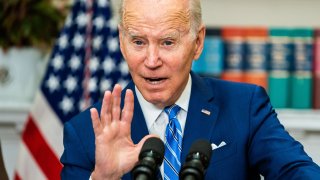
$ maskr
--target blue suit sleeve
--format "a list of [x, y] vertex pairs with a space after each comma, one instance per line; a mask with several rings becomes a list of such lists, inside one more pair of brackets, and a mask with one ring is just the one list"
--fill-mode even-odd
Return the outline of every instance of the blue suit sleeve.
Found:
[[78, 179], [84, 179], [88, 180], [90, 176], [94, 166], [94, 164], [89, 160], [88, 155], [85, 150], [84, 146], [81, 142], [74, 128], [70, 122], [66, 122], [64, 126], [64, 140], [63, 138], [64, 148], [65, 148], [60, 160], [63, 164], [64, 166], [61, 173], [61, 180]]
[[320, 169], [305, 152], [302, 145], [297, 141], [293, 139], [280, 123], [267, 95], [263, 88], [257, 87], [251, 98], [250, 113], [250, 135], [248, 156], [252, 167], [258, 167], [258, 169], [266, 179], [320, 179]]

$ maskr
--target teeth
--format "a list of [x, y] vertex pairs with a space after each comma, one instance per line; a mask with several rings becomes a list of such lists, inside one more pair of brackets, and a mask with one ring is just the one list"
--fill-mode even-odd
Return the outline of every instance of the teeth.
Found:
[[152, 84], [160, 84], [163, 79], [160, 78], [156, 79], [147, 78], [147, 81]]
[[149, 81], [150, 83], [154, 85], [159, 84], [160, 84], [160, 81]]

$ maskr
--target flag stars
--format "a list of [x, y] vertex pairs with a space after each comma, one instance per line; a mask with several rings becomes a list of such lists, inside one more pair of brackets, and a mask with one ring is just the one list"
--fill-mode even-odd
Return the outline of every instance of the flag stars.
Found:
[[75, 92], [73, 91], [76, 89], [77, 85], [77, 80], [76, 78], [72, 76], [68, 76], [68, 77], [64, 82], [64, 86], [68, 92], [69, 93]]
[[93, 41], [93, 48], [97, 50], [101, 48], [102, 43], [102, 39], [103, 40], [101, 36], [98, 36], [94, 38]]
[[[75, 114], [86, 109], [101, 98], [101, 92], [112, 89], [115, 83], [118, 82], [124, 87], [126, 85], [128, 76], [122, 77], [120, 70], [120, 48], [117, 29], [118, 20], [110, 20], [111, 16], [111, 4], [110, 0], [70, 0], [75, 3], [66, 20], [61, 33], [54, 45], [55, 46], [49, 61], [47, 70], [41, 85], [43, 92], [43, 97], [49, 107], [35, 107], [43, 111], [44, 108], [49, 108], [50, 113], [53, 113], [54, 118], [49, 119], [46, 117], [38, 117], [42, 120], [48, 121], [49, 124], [59, 124], [58, 130], [60, 133], [60, 120], [65, 121]], [[46, 143], [55, 148], [55, 144], [49, 144], [54, 142], [50, 140]], [[53, 133], [57, 131], [55, 126], [50, 127]], [[60, 152], [60, 147], [54, 151], [55, 154]], [[29, 174], [27, 172], [20, 176], [24, 177]], [[61, 139], [57, 137], [51, 137], [54, 139]], [[36, 162], [38, 166], [43, 165]], [[31, 162], [35, 159], [31, 157]], [[97, 71], [95, 73], [90, 71]]]
[[102, 7], [106, 7], [110, 4], [109, 3], [107, 0], [98, 0], [98, 6], [104, 8]]
[[75, 55], [73, 55], [70, 60], [69, 63], [69, 67], [74, 71], [78, 70], [80, 68], [81, 64], [79, 56]]
[[119, 66], [120, 66], [119, 69], [120, 67], [120, 71], [122, 75], [127, 75], [129, 71], [128, 66], [126, 62], [127, 61], [122, 60], [122, 61]]
[[116, 38], [109, 38], [107, 42], [108, 42], [108, 47], [110, 51], [110, 52], [114, 52], [118, 50], [119, 45], [118, 44], [118, 39]]
[[78, 107], [80, 111], [82, 111], [88, 108], [93, 102], [94, 101], [90, 98], [91, 99], [88, 99], [84, 100], [86, 99], [81, 99], [78, 104]]
[[78, 107], [80, 111], [82, 111], [87, 107], [85, 102], [82, 98], [79, 102]]
[[94, 57], [90, 59], [89, 68], [91, 72], [96, 72], [99, 66], [99, 62], [97, 58], [98, 57]]
[[101, 30], [103, 27], [105, 23], [104, 19], [102, 18], [104, 17], [98, 16], [100, 17], [96, 17], [93, 22], [94, 26], [99, 30]]
[[72, 18], [73, 14], [71, 12], [67, 17], [65, 23], [65, 27], [67, 28], [71, 26], [72, 24]]
[[58, 42], [60, 49], [65, 49], [67, 47], [68, 43], [68, 36], [65, 34], [61, 36], [58, 40]]
[[58, 55], [54, 56], [54, 57], [52, 61], [52, 65], [55, 71], [62, 69], [63, 65], [63, 57], [61, 55]]
[[66, 114], [70, 113], [73, 109], [74, 100], [73, 99], [66, 96], [64, 96], [62, 100], [59, 104], [60, 109], [62, 110], [64, 114]]
[[116, 19], [113, 18], [108, 21], [108, 25], [109, 27], [112, 31], [113, 32], [117, 31], [118, 26], [117, 28], [118, 24], [118, 23]]
[[76, 22], [80, 27], [84, 27], [87, 23], [89, 19], [88, 15], [84, 14], [86, 13], [83, 13], [79, 14], [76, 18]]
[[88, 85], [88, 90], [91, 92], [95, 92], [97, 89], [97, 79], [95, 78], [90, 78]]
[[84, 42], [84, 39], [78, 32], [73, 39], [72, 42], [72, 43], [75, 48], [75, 49], [79, 49], [83, 46]]
[[129, 82], [123, 79], [119, 79], [117, 83], [118, 84], [123, 88], [126, 87], [126, 86], [128, 83]]
[[103, 92], [107, 90], [111, 90], [112, 86], [111, 88], [112, 82], [110, 79], [103, 79], [102, 81], [101, 79], [100, 86], [100, 92]]
[[115, 68], [115, 64], [111, 58], [109, 57], [108, 57], [103, 61], [102, 65], [103, 71], [104, 69], [105, 74], [110, 74], [113, 70]]
[[48, 78], [46, 82], [46, 86], [49, 90], [51, 94], [53, 92], [57, 90], [58, 90], [59, 86], [59, 78], [58, 78], [55, 76], [51, 74], [49, 78]]

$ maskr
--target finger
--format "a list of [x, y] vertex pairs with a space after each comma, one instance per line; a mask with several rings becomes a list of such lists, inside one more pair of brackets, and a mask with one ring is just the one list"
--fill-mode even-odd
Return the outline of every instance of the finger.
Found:
[[120, 85], [118, 84], [116, 84], [113, 90], [112, 95], [112, 120], [120, 120], [120, 109], [121, 97], [121, 93], [122, 89]]
[[98, 112], [96, 108], [91, 108], [90, 111], [92, 122], [93, 127], [95, 135], [96, 137], [99, 133], [100, 135], [101, 129], [101, 125]]
[[134, 96], [132, 90], [128, 89], [126, 92], [125, 99], [124, 107], [122, 111], [121, 117], [121, 121], [129, 123], [131, 123], [133, 117], [134, 105]]
[[111, 92], [109, 91], [105, 91], [102, 104], [100, 115], [101, 117], [101, 121], [103, 128], [106, 124], [107, 125], [111, 123], [111, 105], [112, 101], [111, 96]]

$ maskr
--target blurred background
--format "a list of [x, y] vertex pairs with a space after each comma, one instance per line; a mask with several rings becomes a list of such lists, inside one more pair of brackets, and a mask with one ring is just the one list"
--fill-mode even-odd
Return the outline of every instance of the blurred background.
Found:
[[[116, 39], [117, 11], [120, 1], [114, 0], [9, 0], [0, 2], [0, 141], [6, 169], [10, 179], [18, 179], [16, 171], [20, 172], [21, 179], [32, 179], [22, 173], [27, 171], [24, 166], [34, 158], [36, 168], [43, 170], [45, 175], [39, 175], [35, 180], [50, 175], [41, 165], [42, 160], [33, 156], [46, 152], [42, 147], [30, 149], [32, 142], [42, 142], [52, 149], [54, 159], [58, 160], [62, 147], [62, 123], [101, 97], [101, 92], [111, 87], [117, 82], [124, 84], [129, 80], [127, 69], [119, 53]], [[193, 64], [193, 70], [202, 75], [234, 81], [253, 83], [263, 86], [268, 93], [280, 120], [290, 134], [302, 143], [306, 150], [316, 163], [320, 164], [320, 10], [320, 1], [316, 0], [214, 0], [202, 0], [203, 18], [207, 28], [207, 36], [203, 53], [198, 61]], [[30, 120], [37, 115], [42, 116], [41, 120], [34, 120], [39, 131], [30, 131]], [[46, 123], [58, 118], [58, 128], [52, 123]], [[81, 69], [81, 76], [74, 71], [77, 67]], [[39, 103], [39, 97], [46, 99]], [[69, 65], [70, 69], [60, 70]], [[60, 86], [64, 91], [57, 91]], [[46, 103], [50, 107], [45, 109]], [[32, 163], [28, 166], [33, 167]]]

